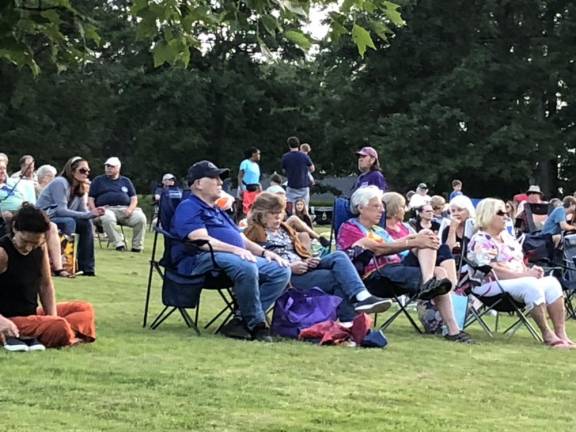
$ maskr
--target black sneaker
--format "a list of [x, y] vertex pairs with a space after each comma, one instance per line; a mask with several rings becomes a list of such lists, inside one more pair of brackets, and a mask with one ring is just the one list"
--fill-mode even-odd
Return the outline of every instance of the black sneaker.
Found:
[[356, 312], [361, 312], [369, 314], [374, 313], [378, 313], [387, 311], [392, 305], [392, 301], [388, 299], [383, 299], [375, 296], [371, 296], [366, 299], [358, 302], [354, 304], [354, 308]]
[[24, 338], [20, 339], [28, 346], [28, 351], [45, 351], [46, 347], [35, 338]]
[[90, 277], [95, 277], [95, 272], [93, 271], [84, 271], [78, 274], [81, 274], [79, 275]]
[[421, 290], [418, 296], [419, 299], [424, 300], [430, 300], [440, 295], [448, 293], [452, 289], [452, 284], [449, 279], [445, 278], [438, 280], [433, 277], [423, 285]]
[[444, 338], [448, 341], [467, 344], [474, 344], [476, 343], [469, 334], [461, 330], [458, 334], [454, 335], [445, 335]]
[[255, 326], [252, 330], [251, 334], [252, 336], [252, 340], [263, 342], [273, 342], [273, 340], [270, 334], [270, 330], [268, 326], [264, 323], [260, 323]]
[[123, 246], [118, 246], [114, 249], [119, 252], [124, 252], [126, 250], [125, 246], [121, 245]]
[[131, 252], [136, 253], [141, 253], [142, 251], [142, 249], [137, 248], [133, 248], [132, 247]]
[[251, 340], [253, 335], [249, 332], [244, 323], [240, 318], [234, 317], [220, 329], [220, 333], [224, 336], [231, 338], [245, 340]]
[[5, 349], [10, 352], [25, 352], [29, 351], [29, 348], [27, 344], [22, 340], [14, 337], [6, 337], [5, 340], [4, 345], [4, 349]]
[[324, 237], [325, 236], [320, 236], [318, 239], [318, 240], [322, 246], [326, 248], [331, 246], [331, 244], [330, 240]]

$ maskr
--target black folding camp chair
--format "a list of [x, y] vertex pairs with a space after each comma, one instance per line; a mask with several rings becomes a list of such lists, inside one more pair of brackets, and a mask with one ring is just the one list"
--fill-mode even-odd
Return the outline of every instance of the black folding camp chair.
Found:
[[[463, 253], [461, 259], [462, 264], [459, 285], [459, 289], [469, 296], [475, 298], [480, 302], [481, 306], [477, 308], [474, 306], [474, 302], [470, 302], [465, 321], [465, 328], [477, 322], [490, 337], [493, 337], [495, 332], [498, 332], [499, 322], [499, 317], [501, 313], [512, 315], [516, 318], [510, 326], [505, 329], [503, 333], [511, 336], [523, 325], [528, 331], [537, 341], [541, 342], [542, 338], [531, 323], [526, 315], [527, 313], [525, 304], [515, 300], [501, 288], [497, 277], [489, 265], [480, 266], [468, 259], [467, 254], [468, 244], [474, 231], [474, 219], [469, 219], [466, 223], [462, 249]], [[487, 297], [478, 295], [473, 293], [473, 288], [479, 286], [484, 278], [490, 273], [500, 289], [500, 294]], [[494, 329], [493, 331], [483, 318], [491, 311], [496, 311], [496, 316]], [[474, 273], [474, 277], [469, 276]]]
[[[167, 229], [177, 206], [186, 195], [181, 192], [167, 190], [162, 193], [159, 205], [159, 214], [156, 226], [154, 228], [154, 236], [147, 287], [143, 321], [143, 327], [147, 326], [151, 292], [154, 274], [158, 275], [162, 280], [162, 302], [164, 307], [151, 323], [150, 327], [155, 330], [171, 315], [176, 311], [179, 312], [187, 326], [194, 329], [200, 335], [198, 326], [201, 294], [205, 289], [217, 291], [225, 306], [203, 327], [207, 328], [222, 317], [224, 317], [216, 332], [232, 317], [236, 307], [231, 288], [232, 282], [219, 267], [215, 259], [214, 252], [208, 241], [187, 241], [183, 242], [169, 233]], [[213, 264], [213, 270], [194, 276], [179, 274], [171, 256], [172, 246], [177, 243], [183, 243], [190, 254], [207, 252], [204, 248], [208, 248]], [[160, 261], [156, 257], [159, 247], [158, 241], [161, 235], [164, 241], [164, 251]], [[195, 309], [195, 319], [190, 316], [187, 309]]]
[[[421, 334], [423, 333], [419, 326], [409, 313], [408, 307], [416, 302], [418, 294], [410, 296], [406, 295], [404, 290], [400, 287], [387, 280], [383, 279], [383, 284], [384, 282], [393, 294], [391, 299], [397, 303], [398, 308], [380, 327], [382, 330], [388, 328], [399, 316], [404, 315], [416, 331]], [[331, 242], [336, 237], [341, 225], [349, 219], [355, 216], [350, 212], [350, 202], [348, 198], [339, 197], [334, 200], [332, 215], [332, 224], [330, 238]], [[381, 224], [385, 224], [385, 214], [383, 214]], [[375, 326], [377, 325], [378, 317], [378, 313], [375, 316]]]

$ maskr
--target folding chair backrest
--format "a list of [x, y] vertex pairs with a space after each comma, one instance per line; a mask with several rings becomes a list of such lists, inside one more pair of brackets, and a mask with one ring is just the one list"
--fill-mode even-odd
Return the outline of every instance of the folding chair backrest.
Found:
[[563, 252], [564, 264], [567, 268], [565, 275], [566, 280], [573, 282], [576, 282], [576, 234], [564, 236], [563, 243]]
[[189, 191], [184, 191], [177, 187], [170, 187], [162, 191], [158, 205], [158, 225], [167, 230], [169, 227], [176, 208], [182, 200], [188, 197], [190, 193]]
[[342, 224], [348, 220], [354, 217], [350, 209], [350, 202], [349, 198], [343, 197], [337, 197], [334, 202], [333, 206], [332, 219], [332, 230], [334, 234], [335, 238]]
[[535, 215], [542, 216], [548, 216], [549, 203], [531, 203], [525, 202], [524, 207], [524, 216], [527, 229], [529, 233], [533, 233], [539, 230], [534, 218]]

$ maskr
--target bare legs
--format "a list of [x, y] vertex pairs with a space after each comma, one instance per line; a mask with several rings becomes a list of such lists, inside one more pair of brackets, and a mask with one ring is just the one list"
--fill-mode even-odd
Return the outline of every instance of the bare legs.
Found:
[[[452, 283], [453, 287], [457, 284], [455, 264], [454, 260], [447, 260], [443, 262], [440, 267], [436, 267], [436, 250], [432, 249], [420, 249], [416, 251], [422, 274], [423, 284], [434, 276], [438, 279], [448, 278]], [[443, 321], [446, 325], [448, 329], [448, 334], [452, 336], [457, 335], [460, 331], [455, 319], [451, 300], [450, 293], [435, 297], [433, 300]]]
[[317, 239], [321, 236], [318, 234], [298, 217], [294, 215], [292, 215], [284, 222], [289, 226], [296, 231], [300, 233], [307, 233], [311, 239]]

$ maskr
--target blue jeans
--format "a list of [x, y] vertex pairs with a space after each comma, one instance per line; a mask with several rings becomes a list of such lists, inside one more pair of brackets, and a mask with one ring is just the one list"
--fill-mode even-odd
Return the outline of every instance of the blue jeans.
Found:
[[352, 321], [355, 315], [355, 312], [352, 304], [357, 294], [366, 289], [355, 268], [346, 254], [341, 251], [336, 251], [322, 258], [318, 267], [300, 275], [293, 274], [291, 278], [292, 284], [297, 288], [308, 289], [316, 286], [326, 293], [335, 295], [344, 299], [338, 309], [338, 315], [341, 321]]
[[396, 264], [388, 264], [373, 273], [365, 280], [367, 289], [373, 294], [380, 297], [389, 298], [398, 295], [407, 294], [411, 296], [419, 292], [421, 288], [422, 276], [419, 266], [407, 265], [404, 262]]
[[52, 220], [64, 234], [70, 235], [74, 233], [78, 234], [77, 253], [77, 257], [79, 270], [86, 272], [95, 272], [94, 244], [92, 219], [75, 219], [71, 217], [61, 217], [55, 216], [50, 219]]
[[[214, 252], [216, 262], [234, 283], [233, 291], [244, 321], [249, 329], [253, 329], [258, 324], [266, 322], [265, 312], [272, 306], [285, 289], [290, 279], [290, 269], [281, 266], [275, 262], [270, 262], [263, 258], [258, 257], [255, 263], [247, 261], [232, 253]], [[202, 274], [214, 269], [213, 263], [209, 253], [202, 253], [196, 257], [196, 264], [191, 275]]]

